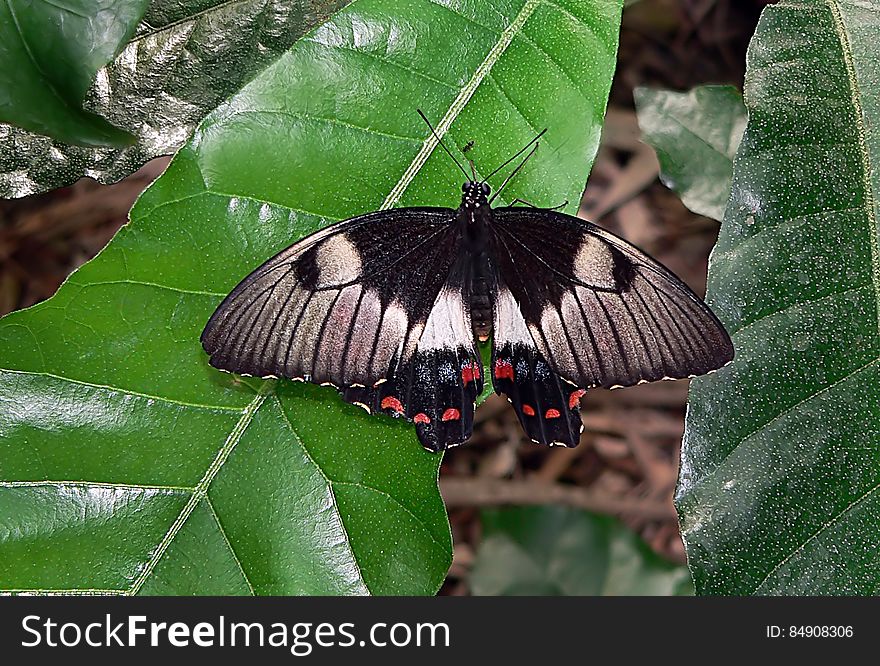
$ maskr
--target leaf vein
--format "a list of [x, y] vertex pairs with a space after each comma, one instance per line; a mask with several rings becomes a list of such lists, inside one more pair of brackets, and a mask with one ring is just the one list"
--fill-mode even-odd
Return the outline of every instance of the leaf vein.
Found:
[[713, 257], [713, 262], [717, 262], [720, 258], [725, 257], [739, 253], [744, 248], [754, 243], [755, 239], [762, 238], [763, 235], [773, 230], [782, 228], [787, 226], [794, 227], [813, 221], [812, 218], [835, 213], [839, 214], [844, 213], [862, 212], [862, 206], [837, 209], [823, 209], [808, 213], [792, 217], [785, 217], [775, 224], [765, 226], [755, 233], [742, 240], [737, 244], [730, 247], [722, 251], [716, 251]]
[[207, 490], [250, 424], [254, 416], [269, 394], [273, 393], [276, 385], [274, 381], [267, 381], [261, 386], [260, 390], [245, 410], [202, 478], [196, 486], [190, 498], [164, 536], [127, 593], [132, 596], [137, 594], [167, 550], [173, 540], [185, 524], [201, 500], [207, 496]]
[[[443, 86], [450, 89], [458, 90], [457, 86], [441, 80], [396, 61], [389, 58], [384, 58], [372, 52], [338, 44], [330, 44], [312, 39], [313, 43], [318, 44], [330, 49], [353, 53], [373, 59], [377, 61], [410, 73], [424, 79]], [[421, 142], [421, 139], [415, 139], [415, 141]]]
[[525, 33], [520, 33], [520, 38], [531, 46], [545, 57], [547, 61], [551, 63], [554, 67], [569, 83], [576, 91], [581, 98], [590, 106], [593, 102], [589, 99], [580, 86], [562, 67], [550, 54], [550, 53], [537, 42], [528, 37]]
[[83, 289], [95, 286], [122, 284], [130, 284], [151, 287], [189, 295], [195, 295], [208, 296], [214, 298], [221, 298], [226, 296], [226, 294], [216, 292], [212, 292], [197, 290], [190, 290], [163, 284], [139, 280], [129, 279], [97, 281], [79, 284]]
[[[488, 80], [492, 82], [502, 95], [508, 104], [525, 122], [535, 135], [539, 134], [541, 130], [538, 130], [534, 123], [530, 120], [513, 100], [507, 91], [495, 77], [488, 75]], [[545, 135], [543, 140], [548, 146], [552, 148]]]
[[156, 401], [190, 408], [237, 413], [242, 413], [244, 408], [194, 403], [174, 399], [140, 392], [110, 385], [104, 385], [75, 379], [47, 372], [39, 372], [11, 369], [0, 369], [0, 372], [29, 376], [46, 377], [90, 388], [125, 394]]
[[68, 6], [61, 3], [56, 0], [42, 0], [44, 3], [66, 12], [68, 12], [74, 15], [84, 19], [90, 19], [91, 17], [77, 8]]
[[799, 546], [773, 567], [773, 568], [755, 588], [756, 594], [774, 574], [782, 567], [789, 562], [808, 545], [820, 536], [838, 522], [842, 518], [880, 489], [880, 483], [878, 483], [848, 505], [839, 513], [823, 524]]
[[21, 595], [60, 596], [104, 596], [117, 595], [121, 596], [126, 594], [126, 590], [108, 589], [99, 589], [77, 588], [75, 589], [7, 589], [0, 590], [0, 596]]
[[615, 54], [613, 48], [609, 47], [607, 43], [598, 33], [594, 27], [587, 21], [577, 16], [554, 0], [541, 0], [545, 5], [555, 9], [567, 17], [575, 24], [586, 28], [589, 33], [594, 37], [596, 43], [612, 58]]
[[371, 128], [357, 125], [338, 119], [325, 117], [304, 113], [296, 113], [280, 109], [244, 109], [228, 115], [224, 117], [224, 122], [239, 116], [256, 115], [262, 114], [269, 115], [276, 115], [289, 118], [296, 120], [305, 120], [316, 121], [351, 129], [370, 134], [416, 144], [420, 144], [422, 140], [416, 137], [411, 137], [385, 132]]
[[426, 0], [429, 4], [434, 5], [443, 9], [455, 16], [464, 20], [470, 24], [481, 28], [489, 32], [496, 33], [498, 32], [496, 28], [493, 28], [477, 21], [472, 17], [468, 16], [461, 12], [457, 11], [450, 6], [436, 0]]
[[727, 153], [725, 148], [720, 148], [710, 143], [708, 139], [700, 135], [694, 130], [687, 126], [672, 114], [668, 113], [665, 111], [660, 111], [666, 120], [671, 121], [678, 126], [685, 132], [698, 140], [698, 142], [702, 143], [711, 149], [711, 151], [720, 154], [728, 163], [733, 164], [733, 159]]
[[129, 45], [150, 37], [160, 32], [168, 31], [180, 25], [187, 23], [194, 23], [201, 17], [210, 13], [214, 13], [226, 8], [227, 6], [244, 2], [251, 2], [252, 5], [254, 0], [225, 0], [225, 1], [202, 10], [190, 15], [161, 26], [156, 27], [150, 26], [145, 20], [143, 24], [149, 26], [149, 30], [137, 36], [130, 40]]
[[0, 481], [0, 488], [21, 488], [46, 486], [53, 487], [77, 487], [90, 488], [94, 487], [112, 489], [171, 491], [189, 494], [195, 490], [191, 487], [171, 485], [140, 484], [105, 482], [74, 480], [38, 480], [34, 481]]
[[766, 320], [774, 318], [791, 310], [799, 306], [816, 304], [835, 297], [862, 290], [866, 288], [873, 288], [869, 283], [864, 285], [857, 285], [853, 287], [838, 291], [831, 292], [815, 298], [791, 303], [783, 308], [764, 315], [746, 324], [740, 328], [731, 332], [731, 336], [738, 336], [758, 324]]
[[434, 543], [445, 551], [445, 546], [439, 542], [430, 530], [427, 524], [407, 507], [397, 498], [383, 490], [360, 482], [340, 481], [332, 481], [334, 485], [352, 486], [362, 488], [379, 494], [389, 499], [401, 508], [421, 525], [425, 532]]
[[6, 0], [7, 7], [14, 24], [16, 31], [27, 54], [29, 59], [39, 74], [42, 75], [44, 83], [53, 96], [59, 100], [63, 106], [71, 111], [72, 115], [76, 110], [71, 105], [66, 98], [60, 94], [54, 82], [48, 76], [37, 60], [26, 38], [22, 29], [17, 15], [14, 9], [12, 0]]
[[317, 463], [307, 448], [303, 439], [296, 431], [281, 402], [280, 397], [276, 395], [275, 398], [282, 416], [288, 427], [291, 433], [297, 441], [305, 455], [325, 481], [332, 498], [334, 511], [338, 517], [344, 533], [346, 546], [356, 569], [360, 580], [364, 586], [368, 593], [372, 593], [368, 586], [361, 570], [360, 565], [350, 541], [349, 535], [341, 514], [338, 509], [338, 505], [333, 488], [333, 481], [329, 478], [321, 467]]
[[144, 212], [143, 215], [151, 215], [161, 208], [201, 196], [214, 196], [224, 198], [234, 198], [272, 206], [278, 208], [282, 208], [290, 212], [297, 213], [331, 221], [338, 221], [340, 218], [335, 217], [324, 214], [297, 208], [248, 195], [227, 193], [218, 191], [212, 189], [206, 184], [206, 189], [202, 191], [193, 193], [180, 198], [165, 201]]
[[766, 422], [760, 425], [746, 435], [724, 455], [710, 472], [698, 480], [687, 489], [689, 494], [704, 485], [717, 474], [727, 461], [739, 448], [743, 444], [762, 431], [796, 410], [808, 404], [823, 394], [880, 362], [880, 358], [875, 358], [866, 364], [849, 372], [842, 377], [814, 392], [795, 404], [787, 408]]
[[252, 596], [256, 596], [256, 592], [247, 575], [240, 560], [237, 555], [232, 545], [209, 496], [205, 496], [205, 503], [213, 517], [216, 523], [221, 535], [233, 558]]

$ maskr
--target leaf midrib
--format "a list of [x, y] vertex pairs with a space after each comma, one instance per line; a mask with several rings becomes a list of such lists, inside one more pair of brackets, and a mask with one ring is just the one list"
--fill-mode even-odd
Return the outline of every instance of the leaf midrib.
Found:
[[867, 131], [865, 126], [861, 92], [858, 82], [852, 50], [839, 8], [834, 0], [824, 0], [832, 16], [832, 22], [840, 44], [852, 101], [858, 140], [859, 154], [861, 161], [863, 184], [865, 194], [864, 207], [868, 222], [872, 261], [872, 278], [874, 285], [878, 336], [880, 334], [880, 252], [875, 205], [876, 198], [870, 176], [872, 172], [870, 154], [867, 145]]
[[143, 25], [147, 25], [151, 28], [143, 33], [134, 37], [128, 42], [127, 47], [133, 44], [162, 32], [169, 31], [181, 25], [194, 22], [205, 15], [221, 11], [228, 6], [245, 2], [255, 4], [255, 0], [227, 0], [195, 13], [159, 27], [152, 27], [143, 20]]
[[461, 90], [458, 96], [454, 99], [447, 112], [435, 126], [435, 132], [430, 133], [410, 165], [393, 188], [379, 209], [383, 211], [394, 206], [419, 172], [458, 116], [484, 79], [534, 11], [544, 0], [528, 0], [511, 23], [501, 34], [498, 40], [470, 79]]

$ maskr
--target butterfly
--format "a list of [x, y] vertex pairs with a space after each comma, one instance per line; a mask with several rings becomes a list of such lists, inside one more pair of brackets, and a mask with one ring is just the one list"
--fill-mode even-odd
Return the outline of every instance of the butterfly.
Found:
[[[371, 212], [336, 223], [289, 246], [246, 276], [220, 304], [202, 332], [201, 341], [214, 367], [244, 375], [287, 378], [335, 386], [344, 400], [367, 410], [412, 421], [422, 446], [434, 452], [465, 442], [472, 435], [475, 404], [485, 385], [479, 343], [491, 339], [490, 379], [496, 393], [507, 395], [527, 436], [539, 444], [576, 446], [583, 428], [578, 404], [588, 388], [629, 386], [655, 380], [693, 377], [713, 371], [732, 360], [734, 351], [729, 335], [711, 310], [672, 272], [626, 241], [593, 224], [552, 209], [512, 205], [492, 208], [491, 203], [538, 147], [537, 137], [483, 180], [467, 173], [435, 133], [438, 142], [466, 175], [459, 208], [413, 207]], [[531, 148], [530, 152], [493, 195], [486, 180]]]

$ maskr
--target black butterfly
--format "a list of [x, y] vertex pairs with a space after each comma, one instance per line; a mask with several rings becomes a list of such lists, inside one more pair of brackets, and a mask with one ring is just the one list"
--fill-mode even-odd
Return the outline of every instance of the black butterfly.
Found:
[[[483, 387], [482, 365], [476, 342], [492, 336], [492, 380], [495, 392], [506, 394], [530, 438], [538, 443], [576, 446], [582, 429], [578, 403], [587, 388], [627, 386], [661, 379], [693, 377], [716, 369], [733, 359], [731, 338], [709, 308], [669, 270], [627, 242], [588, 222], [548, 209], [509, 206], [492, 209], [489, 185], [469, 176], [459, 208], [417, 207], [373, 212], [337, 223], [288, 247], [247, 276], [217, 308], [200, 338], [213, 366], [240, 374], [291, 378], [336, 386], [345, 401], [413, 422], [422, 445], [435, 452], [466, 441], [472, 432], [475, 401]], [[537, 147], [537, 138], [498, 169], [534, 145], [528, 159]]]

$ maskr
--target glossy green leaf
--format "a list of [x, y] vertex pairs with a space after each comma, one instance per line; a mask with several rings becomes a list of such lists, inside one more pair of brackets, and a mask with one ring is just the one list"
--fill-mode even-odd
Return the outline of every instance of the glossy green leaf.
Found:
[[732, 193], [709, 269], [709, 301], [731, 332], [737, 354], [732, 366], [692, 383], [677, 502], [683, 533], [698, 594], [875, 594], [880, 586], [876, 555], [880, 532], [880, 376], [878, 212], [880, 185], [880, 1], [789, 1], [765, 9], [749, 49], [744, 95], [750, 118], [735, 164]]
[[634, 95], [638, 118], [644, 141], [655, 149], [661, 168], [660, 178], [665, 185], [679, 194], [686, 207], [694, 212], [721, 221], [728, 200], [733, 172], [733, 159], [741, 140], [748, 116], [740, 93], [733, 86], [702, 86], [685, 93], [644, 88], [634, 89]]
[[0, 125], [0, 197], [22, 196], [70, 184], [85, 174], [107, 184], [125, 177], [155, 156], [172, 154], [189, 139], [195, 127], [211, 111], [279, 57], [299, 39], [350, 0], [153, 0], [132, 38], [114, 61], [99, 71], [97, 79], [86, 95], [86, 107], [136, 134], [136, 144], [115, 150], [84, 148], [7, 125]]
[[[27, 0], [8, 0], [0, 6], [0, 121], [71, 144], [90, 147], [125, 146], [133, 143], [135, 137], [96, 114], [82, 108], [84, 98], [98, 70], [109, 62], [129, 39], [146, 7], [148, 0], [68, 0], [58, 3]], [[3, 146], [4, 152], [13, 146]]]
[[431, 593], [439, 587], [452, 557], [449, 530], [436, 482], [440, 458], [420, 448], [411, 425], [368, 414], [341, 401], [332, 389], [279, 381], [241, 380], [210, 368], [197, 338], [218, 302], [246, 273], [296, 239], [335, 220], [389, 205], [458, 205], [462, 175], [440, 149], [415, 110], [423, 109], [452, 146], [476, 141], [470, 154], [484, 174], [533, 137], [537, 127], [550, 127], [543, 147], [510, 186], [508, 193], [548, 206], [567, 199], [574, 210], [597, 147], [613, 67], [621, 6], [617, 1], [475, 3], [454, 9], [431, 0], [357, 0], [301, 41], [209, 117], [133, 209], [130, 222], [97, 258], [74, 273], [53, 299], [0, 321], [0, 519], [0, 589], [116, 590], [131, 593]]
[[485, 510], [482, 514], [483, 533], [470, 578], [471, 589], [475, 595], [549, 595], [592, 596], [669, 595], [692, 594], [693, 588], [687, 568], [669, 563], [658, 556], [643, 541], [613, 518], [562, 507], [516, 507], [507, 509]]

